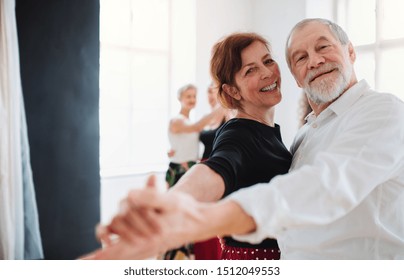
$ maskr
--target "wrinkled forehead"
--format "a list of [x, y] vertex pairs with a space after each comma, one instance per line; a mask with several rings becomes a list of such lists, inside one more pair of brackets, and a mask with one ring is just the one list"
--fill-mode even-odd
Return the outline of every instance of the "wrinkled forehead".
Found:
[[288, 44], [288, 49], [292, 49], [300, 46], [301, 45], [309, 43], [313, 43], [320, 38], [327, 38], [330, 40], [336, 40], [335, 36], [332, 32], [329, 26], [323, 23], [319, 22], [309, 22], [302, 26], [300, 26], [293, 30], [289, 37]]

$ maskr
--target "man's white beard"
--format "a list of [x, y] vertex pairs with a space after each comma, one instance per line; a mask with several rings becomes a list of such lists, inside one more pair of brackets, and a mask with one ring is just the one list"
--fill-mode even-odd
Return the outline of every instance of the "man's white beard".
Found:
[[[352, 73], [352, 67], [348, 64], [347, 70], [343, 71], [341, 66], [336, 63], [328, 63], [315, 70], [309, 72], [305, 80], [305, 87], [303, 88], [307, 95], [310, 100], [317, 104], [321, 104], [330, 102], [334, 100], [340, 96], [345, 90], [348, 87]], [[321, 77], [321, 81], [316, 81], [309, 86], [309, 81], [315, 76], [319, 73], [322, 73], [330, 71], [336, 68], [338, 69], [333, 71], [339, 71], [337, 78], [332, 77]], [[331, 74], [334, 75], [335, 73]]]

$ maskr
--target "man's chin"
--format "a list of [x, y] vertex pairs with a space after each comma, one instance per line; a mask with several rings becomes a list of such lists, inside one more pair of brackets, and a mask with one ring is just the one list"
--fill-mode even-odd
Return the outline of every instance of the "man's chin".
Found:
[[308, 90], [309, 91], [306, 91], [310, 100], [312, 101], [316, 104], [323, 104], [331, 102], [338, 98], [341, 94], [337, 92], [328, 93], [324, 94], [324, 92]]

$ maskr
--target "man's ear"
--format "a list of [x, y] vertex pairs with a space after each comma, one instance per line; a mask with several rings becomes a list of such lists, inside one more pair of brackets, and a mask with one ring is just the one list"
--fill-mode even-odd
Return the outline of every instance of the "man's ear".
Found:
[[229, 84], [223, 84], [222, 87], [223, 91], [234, 99], [237, 100], [241, 100], [241, 94], [240, 96], [239, 92], [236, 87], [228, 85]]
[[354, 48], [351, 42], [349, 42], [348, 47], [348, 52], [350, 60], [352, 64], [355, 62], [356, 58], [356, 53]]

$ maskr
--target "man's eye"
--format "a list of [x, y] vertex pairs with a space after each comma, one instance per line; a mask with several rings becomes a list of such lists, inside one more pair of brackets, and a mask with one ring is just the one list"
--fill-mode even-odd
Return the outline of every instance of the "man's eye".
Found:
[[296, 63], [303, 61], [306, 57], [307, 56], [299, 56], [298, 58], [297, 56]]
[[268, 65], [269, 64], [273, 64], [275, 61], [272, 59], [268, 59], [264, 61], [264, 64]]

